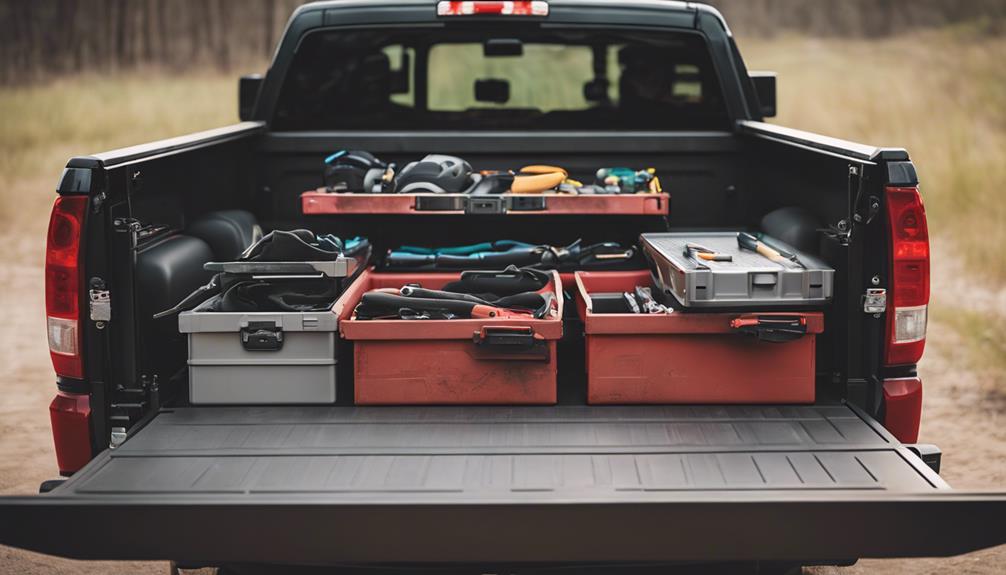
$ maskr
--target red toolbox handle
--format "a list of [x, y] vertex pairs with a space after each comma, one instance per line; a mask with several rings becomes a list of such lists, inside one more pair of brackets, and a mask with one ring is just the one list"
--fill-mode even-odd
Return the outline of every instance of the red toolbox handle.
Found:
[[799, 339], [808, 333], [807, 317], [802, 315], [747, 315], [732, 319], [729, 326], [742, 334], [757, 337], [759, 341], [763, 341], [771, 343], [784, 343], [794, 341]]
[[542, 335], [538, 334], [529, 326], [485, 326], [473, 333], [473, 342], [476, 347], [478, 357], [484, 359], [506, 359], [547, 361], [549, 357], [549, 348], [545, 339]]

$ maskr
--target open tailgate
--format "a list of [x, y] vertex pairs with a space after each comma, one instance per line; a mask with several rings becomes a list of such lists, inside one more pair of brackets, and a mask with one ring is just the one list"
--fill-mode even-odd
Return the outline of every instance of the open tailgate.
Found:
[[762, 559], [808, 561], [868, 557], [952, 555], [1006, 542], [1006, 494], [955, 493], [911, 451], [871, 420], [849, 406], [741, 406], [736, 407], [306, 408], [186, 408], [164, 411], [117, 449], [104, 453], [60, 487], [46, 495], [0, 498], [0, 543], [68, 557], [95, 559], [176, 559], [211, 562], [327, 563], [717, 561]]

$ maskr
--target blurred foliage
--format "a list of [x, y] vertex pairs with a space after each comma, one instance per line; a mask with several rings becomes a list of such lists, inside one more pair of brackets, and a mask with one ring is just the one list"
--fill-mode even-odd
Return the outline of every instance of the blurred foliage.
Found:
[[[70, 72], [117, 70], [155, 65], [178, 73], [210, 65], [222, 70], [246, 69], [251, 66], [263, 67], [281, 36], [283, 28], [294, 8], [304, 0], [0, 0], [0, 83], [10, 84], [49, 78]], [[797, 33], [820, 37], [883, 38], [928, 28], [979, 21], [986, 23], [970, 31], [983, 34], [1001, 34], [1006, 13], [1006, 0], [708, 0], [724, 12], [729, 24], [739, 37], [772, 37], [780, 34]], [[436, 0], [430, 0], [431, 11]]]
[[978, 38], [971, 23], [878, 41], [813, 39], [801, 36], [739, 40], [739, 47], [751, 69], [772, 69], [779, 72], [779, 116], [774, 121], [780, 124], [874, 145], [907, 148], [916, 164], [934, 238], [952, 240], [956, 248], [953, 253], [968, 263], [969, 269], [997, 284], [1006, 279], [1006, 225], [1006, 204], [1001, 197], [1006, 185], [1006, 66], [1002, 65], [1006, 48], [1006, 37]]
[[986, 34], [1003, 33], [1002, 23], [1006, 15], [1006, 3], [1002, 0], [851, 0], [832, 1], [812, 0], [706, 0], [724, 13], [728, 23], [739, 36], [772, 37], [780, 34], [795, 33], [818, 37], [881, 38], [932, 28], [969, 22], [983, 21], [988, 24], [980, 30]]

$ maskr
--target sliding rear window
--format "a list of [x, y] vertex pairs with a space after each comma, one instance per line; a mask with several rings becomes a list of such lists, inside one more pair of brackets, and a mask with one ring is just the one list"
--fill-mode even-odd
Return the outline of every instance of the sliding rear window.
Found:
[[720, 130], [730, 125], [705, 41], [699, 35], [683, 32], [652, 33], [512, 27], [488, 30], [434, 29], [334, 30], [317, 32], [306, 37], [296, 53], [273, 120], [273, 129], [295, 131], [348, 130]]

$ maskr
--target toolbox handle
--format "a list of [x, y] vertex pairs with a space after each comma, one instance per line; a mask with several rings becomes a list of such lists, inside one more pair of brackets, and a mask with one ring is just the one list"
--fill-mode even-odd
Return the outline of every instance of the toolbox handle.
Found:
[[797, 340], [807, 334], [808, 330], [806, 315], [777, 315], [763, 316], [747, 315], [734, 318], [730, 323], [730, 327], [745, 335], [756, 337], [760, 341], [771, 343], [784, 343]]
[[475, 345], [477, 357], [481, 359], [499, 359], [538, 360], [547, 361], [549, 357], [549, 348], [543, 336], [537, 333], [529, 326], [485, 326], [473, 333], [473, 341]]
[[273, 322], [261, 322], [248, 322], [247, 326], [241, 328], [240, 335], [242, 346], [246, 351], [254, 352], [259, 351], [280, 351], [284, 343], [284, 337], [282, 327]]

